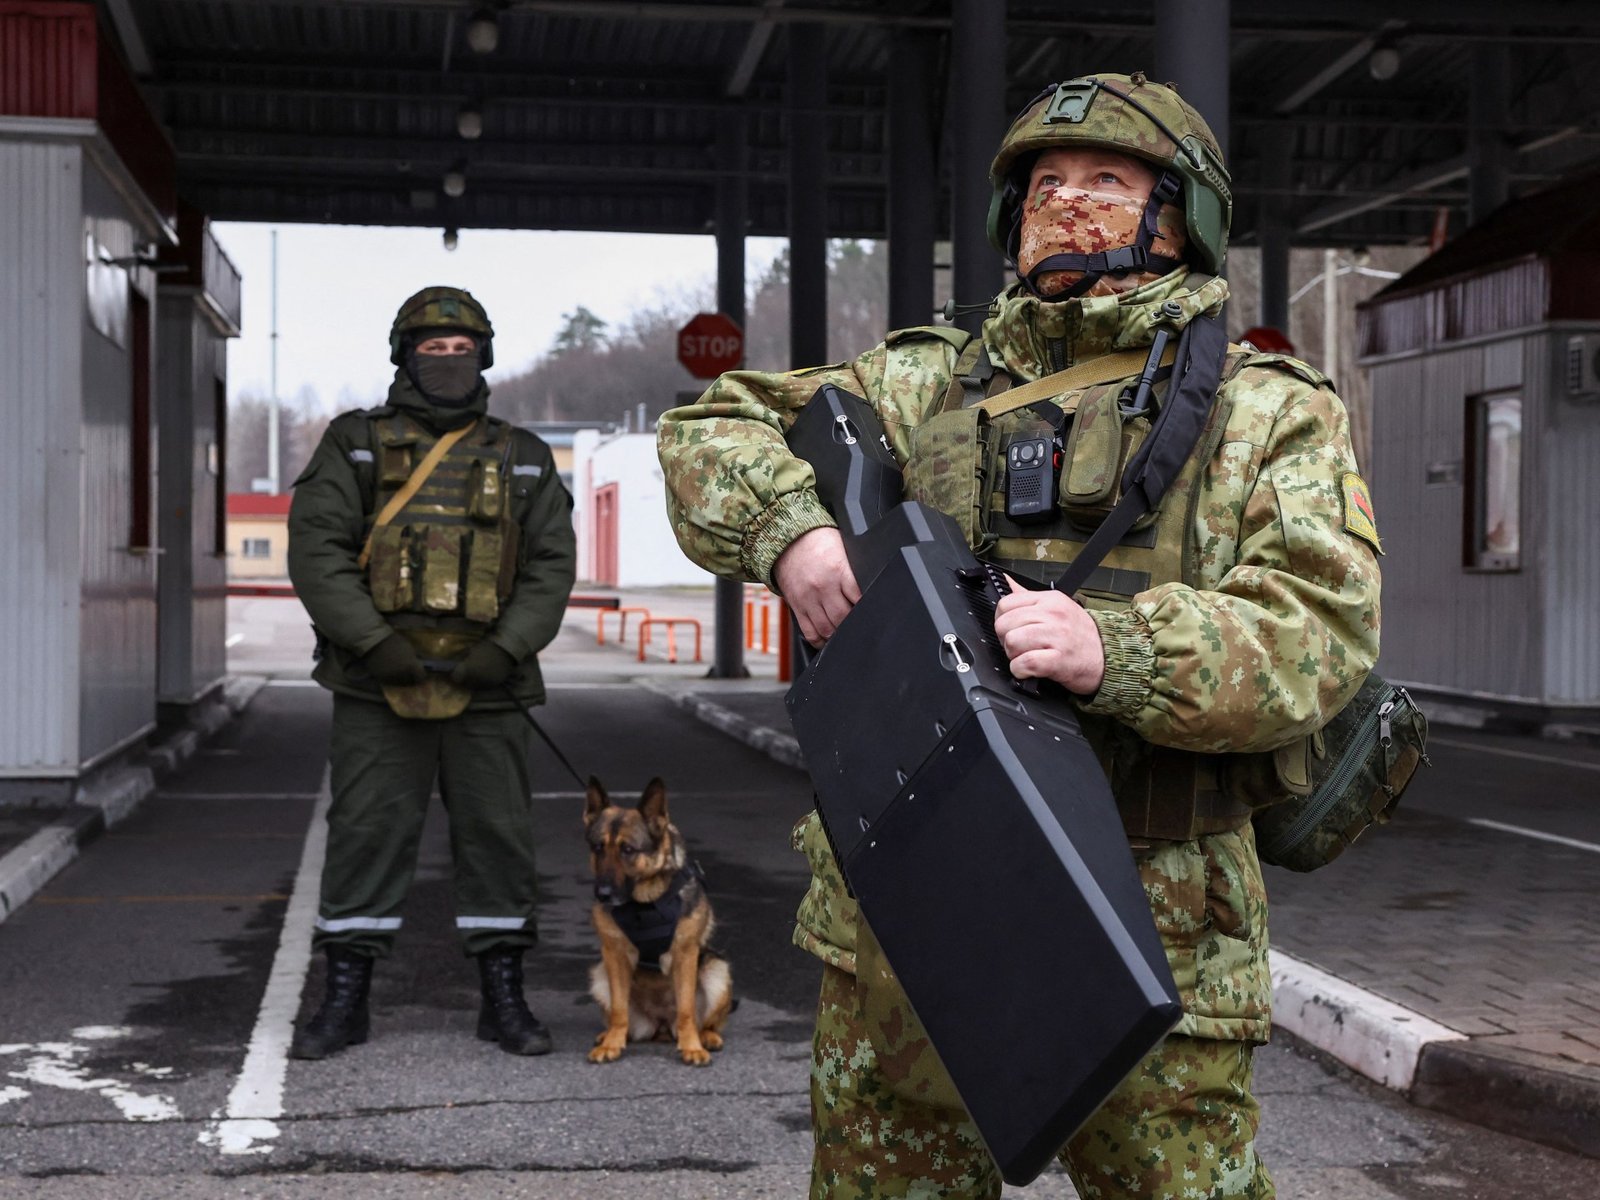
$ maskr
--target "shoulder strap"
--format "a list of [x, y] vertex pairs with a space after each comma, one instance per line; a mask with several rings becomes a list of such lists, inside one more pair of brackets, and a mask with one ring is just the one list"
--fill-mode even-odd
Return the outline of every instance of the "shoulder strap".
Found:
[[378, 529], [388, 524], [419, 491], [452, 447], [475, 428], [478, 422], [474, 421], [441, 436], [398, 491], [385, 505], [377, 516], [364, 544], [357, 561], [358, 568], [365, 570], [370, 556], [373, 539]]
[[[1137, 374], [1148, 358], [1148, 350], [1140, 349], [1119, 352], [1084, 361], [1064, 370], [1009, 390], [978, 405], [991, 418], [1006, 414], [1040, 400], [1050, 399], [1065, 392], [1112, 382]], [[1174, 361], [1176, 352], [1170, 346], [1161, 357], [1161, 365], [1168, 365]]]
[[1216, 396], [1228, 343], [1221, 319], [1202, 315], [1187, 324], [1177, 346], [1175, 374], [1155, 426], [1125, 471], [1122, 483], [1124, 495], [1084, 546], [1055, 586], [1070, 596], [1080, 588], [1107, 552], [1119, 543], [1140, 516], [1154, 508], [1195, 449]]

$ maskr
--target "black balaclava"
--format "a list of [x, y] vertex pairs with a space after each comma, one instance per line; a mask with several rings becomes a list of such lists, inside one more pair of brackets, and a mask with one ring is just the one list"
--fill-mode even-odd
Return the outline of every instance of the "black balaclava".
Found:
[[416, 344], [426, 337], [417, 337], [407, 348], [405, 365], [406, 373], [417, 390], [429, 401], [444, 408], [463, 408], [470, 404], [482, 387], [481, 352], [477, 351], [468, 354], [426, 355], [417, 353]]

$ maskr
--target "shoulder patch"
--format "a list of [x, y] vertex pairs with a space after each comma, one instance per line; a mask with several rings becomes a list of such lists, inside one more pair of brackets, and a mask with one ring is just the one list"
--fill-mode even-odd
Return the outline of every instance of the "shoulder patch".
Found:
[[1357, 472], [1345, 472], [1341, 478], [1341, 487], [1343, 507], [1343, 527], [1349, 533], [1367, 542], [1380, 554], [1384, 554], [1375, 521], [1375, 516], [1368, 486]]

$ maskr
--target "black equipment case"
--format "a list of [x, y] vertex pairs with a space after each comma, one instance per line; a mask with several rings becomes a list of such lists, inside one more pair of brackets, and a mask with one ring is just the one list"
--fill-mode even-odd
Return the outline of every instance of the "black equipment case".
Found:
[[1018, 687], [992, 629], [997, 577], [976, 560], [951, 519], [918, 503], [900, 503], [901, 475], [867, 402], [829, 385], [818, 392], [789, 432], [789, 446], [817, 470], [819, 495], [839, 523], [863, 597], [788, 692], [787, 706], [816, 789], [818, 809], [846, 880], [1007, 1183], [1028, 1183], [1180, 1017], [1180, 1003], [1109, 786], [1063, 692]]

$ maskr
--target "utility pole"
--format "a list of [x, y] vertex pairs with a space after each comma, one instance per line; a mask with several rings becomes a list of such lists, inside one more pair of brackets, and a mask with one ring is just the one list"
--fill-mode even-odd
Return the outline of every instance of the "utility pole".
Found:
[[271, 323], [270, 346], [270, 404], [268, 418], [268, 452], [267, 477], [270, 482], [270, 494], [278, 495], [281, 489], [280, 468], [280, 421], [277, 373], [278, 333], [278, 265], [277, 249], [278, 233], [275, 228], [271, 233]]

